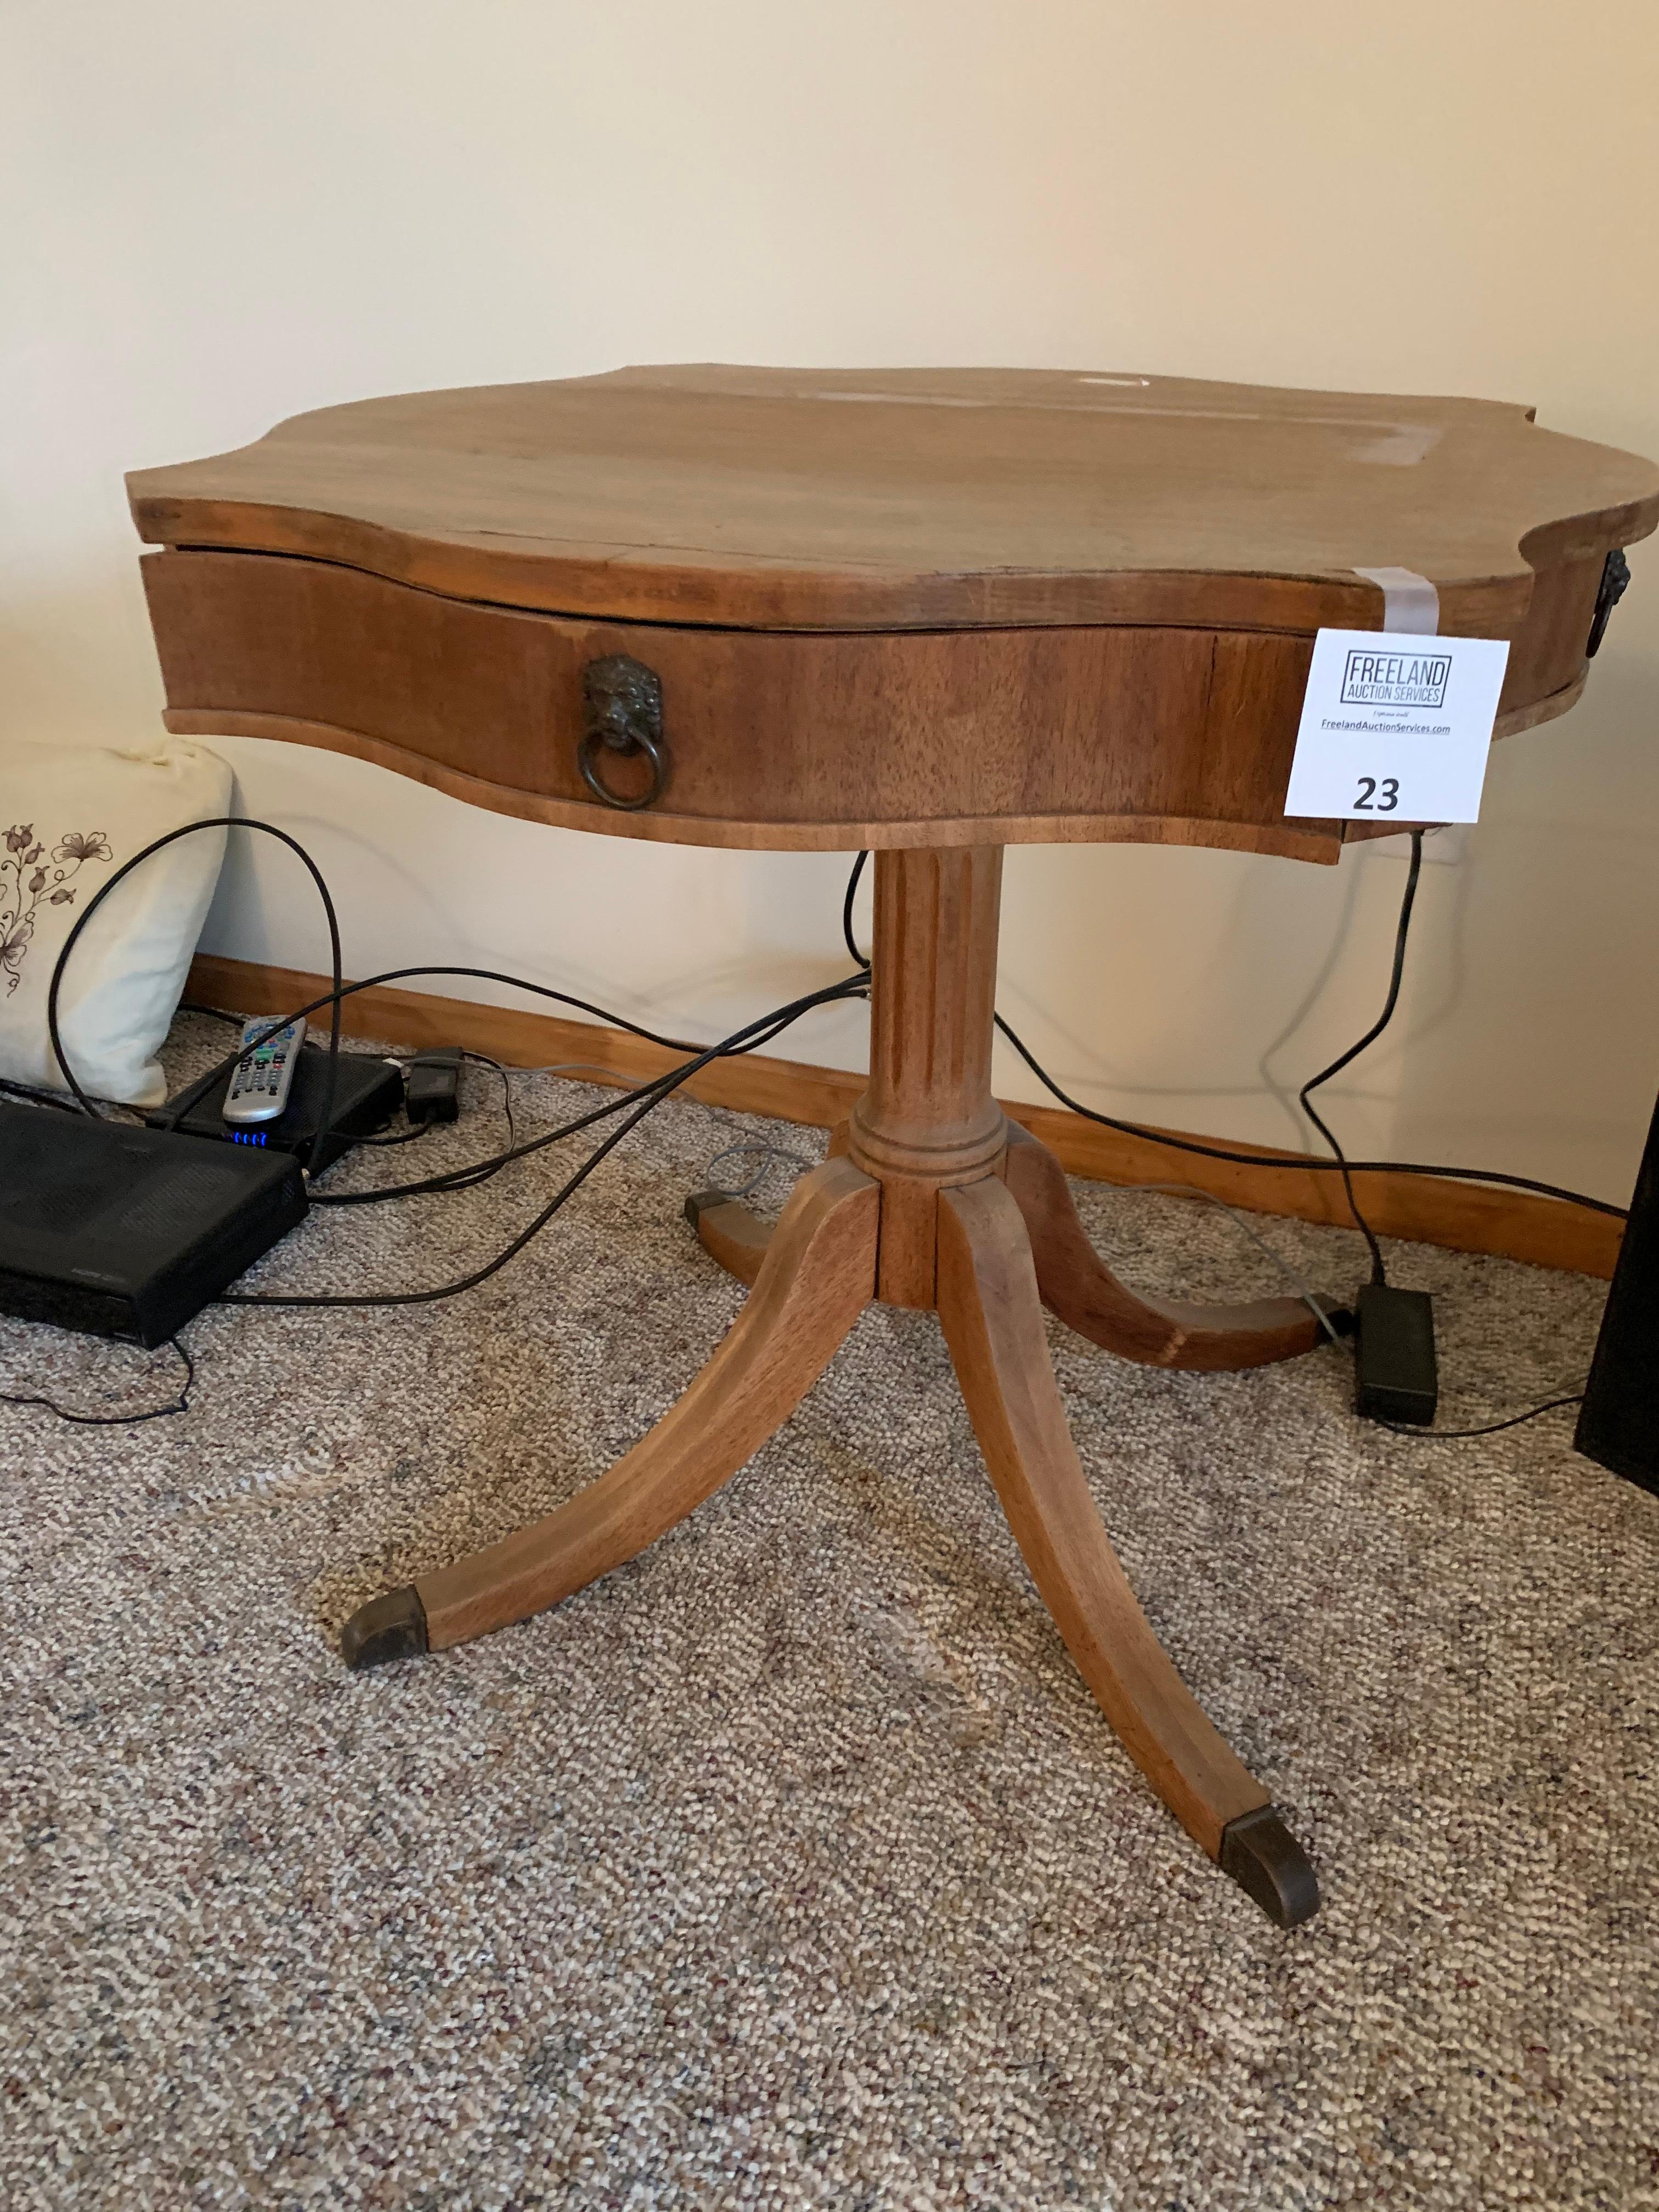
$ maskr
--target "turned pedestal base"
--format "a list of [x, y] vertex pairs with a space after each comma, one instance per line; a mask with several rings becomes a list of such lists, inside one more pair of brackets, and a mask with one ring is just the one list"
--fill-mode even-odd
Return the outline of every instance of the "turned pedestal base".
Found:
[[357, 1668], [459, 1644], [544, 1609], [639, 1553], [732, 1476], [793, 1413], [872, 1299], [938, 1311], [988, 1473], [1044, 1602], [1102, 1710], [1151, 1784], [1196, 1842], [1282, 1926], [1308, 1919], [1319, 1901], [1314, 1872], [1256, 1782], [1212, 1725], [1154, 1636], [1111, 1546], [1072, 1443], [1047, 1349], [1042, 1308], [1121, 1357], [1176, 1368], [1237, 1369], [1297, 1356], [1318, 1342], [1319, 1323], [1298, 1300], [1221, 1309], [1146, 1299], [1118, 1283], [1087, 1243], [1058, 1162], [1002, 1114], [989, 1090], [1000, 850], [981, 848], [877, 855], [871, 1085], [823, 1164], [802, 1178], [775, 1231], [718, 1194], [696, 1196], [687, 1208], [708, 1250], [753, 1287], [734, 1326], [676, 1407], [611, 1470], [540, 1522], [362, 1607], [342, 1634], [346, 1661]]

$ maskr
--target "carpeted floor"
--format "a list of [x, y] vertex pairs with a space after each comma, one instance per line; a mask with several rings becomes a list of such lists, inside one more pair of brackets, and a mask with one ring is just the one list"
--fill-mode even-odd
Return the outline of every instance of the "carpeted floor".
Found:
[[[546, 1617], [421, 1663], [348, 1677], [333, 1638], [354, 1604], [543, 1512], [600, 1470], [674, 1399], [741, 1302], [678, 1218], [708, 1156], [743, 1126], [691, 1103], [664, 1109], [517, 1263], [469, 1297], [399, 1312], [209, 1312], [186, 1333], [199, 1372], [187, 1416], [102, 1431], [0, 1406], [4, 1593], [0, 2196], [20, 2212], [219, 2206], [504, 2212], [514, 2207], [1250, 2209], [1659, 2206], [1659, 1948], [1655, 1935], [1659, 1502], [1571, 1454], [1569, 1415], [1476, 1443], [1416, 1443], [1355, 1424], [1340, 1354], [1239, 1376], [1179, 1376], [1120, 1364], [1054, 1326], [1053, 1351], [1091, 1481], [1152, 1619], [1220, 1728], [1275, 1793], [1319, 1865], [1326, 1902], [1310, 1928], [1281, 1935], [1188, 1844], [1115, 1744], [1043, 1613], [989, 1491], [932, 1316], [873, 1310], [787, 1432], [653, 1553]], [[1399, 1274], [1438, 1293], [1447, 1419], [1492, 1418], [1583, 1376], [1602, 1286], [1547, 1272], [1402, 1247]], [[555, 1183], [551, 1155], [465, 1195], [315, 1216], [257, 1272], [263, 1287], [439, 1282], [489, 1255]], [[1220, 1297], [1282, 1287], [1224, 1215], [1181, 1200], [1079, 1187], [1091, 1231], [1131, 1280]], [[171, 1360], [0, 1322], [0, 1389], [45, 1386], [85, 1407], [164, 1400]], [[483, 1078], [458, 1131], [344, 1167], [342, 1180], [393, 1179], [493, 1143]], [[1352, 1285], [1358, 1240], [1273, 1222], [1266, 1232], [1315, 1279]], [[584, 1094], [536, 1078], [521, 1086], [532, 1119]], [[204, 1025], [182, 1026], [175, 1064], [200, 1056]]]

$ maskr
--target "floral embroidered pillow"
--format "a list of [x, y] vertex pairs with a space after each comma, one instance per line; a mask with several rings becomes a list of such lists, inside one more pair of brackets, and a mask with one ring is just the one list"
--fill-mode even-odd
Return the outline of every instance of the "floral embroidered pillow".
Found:
[[[155, 838], [191, 821], [211, 819], [231, 811], [232, 774], [216, 756], [186, 739], [170, 738], [146, 750], [120, 750], [0, 740], [0, 1076], [34, 1086], [67, 1088], [49, 1040], [46, 1003], [53, 968], [77, 917], [123, 863]], [[156, 1056], [175, 1010], [222, 863], [226, 831], [216, 828], [180, 839], [137, 867], [105, 901], [77, 941], [59, 989], [59, 1024], [64, 1053], [84, 1089], [100, 1097], [147, 1107], [162, 1103], [167, 1089]]]

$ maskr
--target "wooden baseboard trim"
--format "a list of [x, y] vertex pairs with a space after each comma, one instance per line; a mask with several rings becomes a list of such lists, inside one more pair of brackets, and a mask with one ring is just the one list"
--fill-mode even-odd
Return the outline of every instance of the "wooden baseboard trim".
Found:
[[[1623, 1231], [1621, 1221], [1537, 1195], [1419, 1176], [1370, 1172], [1354, 1176], [1358, 1201], [1378, 1233], [1610, 1279]], [[515, 1066], [595, 1063], [617, 1082], [637, 1083], [674, 1066], [679, 1055], [620, 1030], [577, 1019], [378, 986], [348, 1001], [348, 1030], [415, 1047], [456, 1043]], [[1119, 1184], [1180, 1179], [1247, 1210], [1320, 1223], [1349, 1224], [1339, 1176], [1308, 1170], [1305, 1155], [1259, 1146], [1284, 1165], [1246, 1165], [1192, 1156], [1103, 1127], [1066, 1110], [1008, 1101], [1007, 1112], [1051, 1148], [1071, 1174]], [[774, 1058], [747, 1055], [712, 1064], [686, 1083], [688, 1095], [733, 1110], [823, 1127], [843, 1119], [865, 1087], [861, 1075]], [[325, 976], [199, 954], [191, 968], [188, 997], [246, 1014], [281, 1013], [328, 990]]]

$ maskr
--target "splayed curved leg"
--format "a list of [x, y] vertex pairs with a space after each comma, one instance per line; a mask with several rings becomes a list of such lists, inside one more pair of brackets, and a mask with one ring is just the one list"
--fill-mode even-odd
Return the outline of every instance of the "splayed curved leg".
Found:
[[349, 1664], [360, 1667], [461, 1643], [552, 1606], [642, 1551], [719, 1487], [781, 1426], [818, 1377], [874, 1291], [879, 1194], [877, 1185], [845, 1160], [834, 1160], [802, 1178], [773, 1235], [750, 1297], [724, 1341], [676, 1405], [620, 1462], [555, 1512], [489, 1547], [372, 1601], [345, 1623], [341, 1647]]
[[[773, 1225], [760, 1219], [745, 1204], [716, 1189], [690, 1194], [684, 1202], [684, 1215], [709, 1255], [739, 1280], [753, 1285], [774, 1233]], [[831, 1128], [826, 1158], [831, 1160], [846, 1156], [848, 1149], [848, 1126], [845, 1120]]]
[[1019, 1206], [998, 1179], [941, 1192], [939, 1206], [938, 1306], [954, 1364], [993, 1482], [1041, 1593], [1090, 1688], [1135, 1762], [1189, 1833], [1282, 1926], [1309, 1918], [1319, 1901], [1314, 1871], [1273, 1808], [1268, 1796], [1215, 1729], [1161, 1646], [1133, 1595], [1091, 1498], [1067, 1427], [1048, 1352], [1030, 1247]]
[[[1023, 1129], [1011, 1124], [1006, 1180], [1027, 1225], [1042, 1302], [1066, 1325], [1111, 1352], [1143, 1364], [1199, 1370], [1238, 1370], [1285, 1360], [1316, 1348], [1325, 1334], [1304, 1302], [1291, 1297], [1236, 1305], [1201, 1305], [1146, 1297], [1122, 1285], [1095, 1252], [1077, 1214], [1064, 1171], [1052, 1152]], [[1328, 1297], [1322, 1302], [1334, 1316], [1340, 1302]]]
[[756, 1283], [775, 1232], [773, 1224], [760, 1219], [747, 1205], [715, 1189], [690, 1194], [684, 1201], [684, 1215], [707, 1251], [723, 1267], [739, 1280], [751, 1285]]

